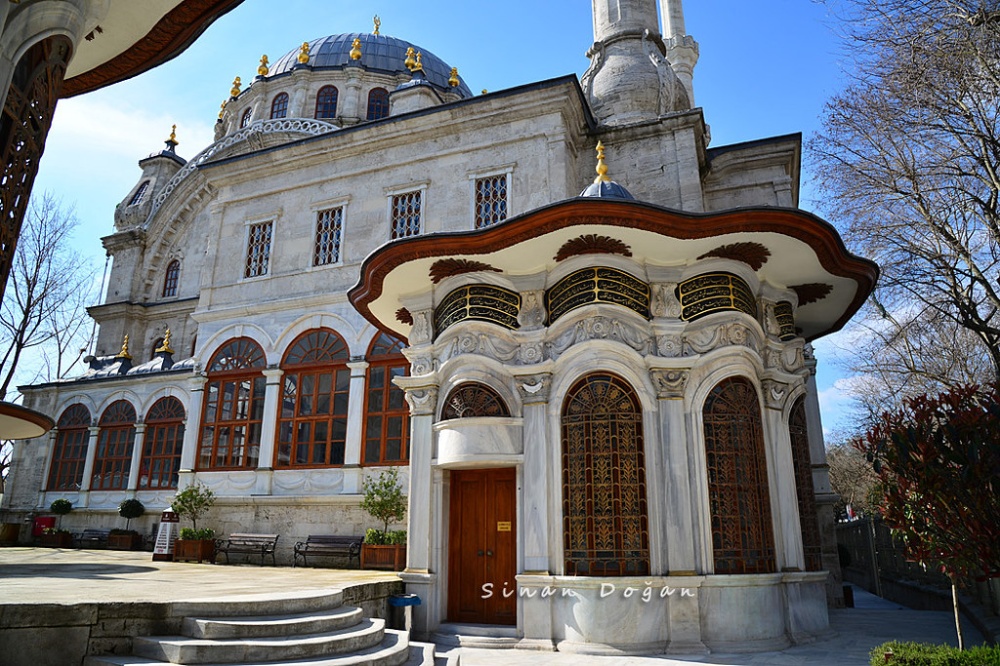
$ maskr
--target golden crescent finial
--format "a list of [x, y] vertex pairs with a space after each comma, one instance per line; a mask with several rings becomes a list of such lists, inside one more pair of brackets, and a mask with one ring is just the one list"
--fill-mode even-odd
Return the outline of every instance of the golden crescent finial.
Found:
[[381, 21], [379, 16], [376, 14], [373, 18], [374, 26], [373, 34], [377, 36], [380, 32]]
[[261, 57], [259, 66], [257, 72], [259, 76], [267, 76], [269, 69], [269, 63], [268, 56], [265, 54], [261, 56]]
[[600, 140], [596, 146], [597, 154], [597, 164], [596, 168], [597, 176], [594, 181], [594, 183], [611, 182], [611, 179], [607, 176], [608, 168], [604, 160], [605, 154], [605, 149], [602, 142]]

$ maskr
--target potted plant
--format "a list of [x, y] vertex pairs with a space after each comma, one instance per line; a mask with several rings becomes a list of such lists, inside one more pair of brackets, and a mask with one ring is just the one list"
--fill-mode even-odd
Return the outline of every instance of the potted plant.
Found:
[[109, 534], [108, 547], [115, 550], [136, 550], [142, 548], [142, 536], [136, 531], [130, 529], [131, 519], [140, 517], [145, 513], [145, 507], [138, 499], [124, 499], [119, 506], [119, 515], [127, 520], [125, 530], [117, 529], [112, 529]]
[[174, 561], [205, 561], [214, 562], [215, 552], [214, 530], [207, 528], [198, 529], [197, 522], [214, 504], [216, 495], [199, 481], [176, 494], [170, 508], [179, 516], [190, 519], [193, 527], [181, 529], [175, 545]]
[[40, 538], [41, 545], [46, 547], [63, 548], [71, 548], [73, 544], [72, 534], [67, 530], [61, 529], [61, 517], [69, 513], [73, 508], [72, 502], [63, 498], [60, 498], [53, 501], [49, 507], [50, 511], [58, 516], [57, 521], [57, 526], [54, 528], [46, 528], [43, 532]]
[[368, 529], [361, 549], [361, 567], [399, 571], [405, 567], [406, 549], [406, 531], [388, 531], [389, 522], [399, 522], [405, 518], [407, 507], [407, 499], [403, 492], [396, 467], [383, 472], [375, 479], [366, 479], [364, 483], [364, 497], [360, 506], [371, 516], [382, 523], [383, 529]]

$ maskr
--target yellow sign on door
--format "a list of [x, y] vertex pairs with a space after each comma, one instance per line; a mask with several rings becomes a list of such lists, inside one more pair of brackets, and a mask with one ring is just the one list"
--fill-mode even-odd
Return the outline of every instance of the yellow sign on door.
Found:
[[497, 532], [508, 532], [512, 531], [512, 521], [497, 521]]

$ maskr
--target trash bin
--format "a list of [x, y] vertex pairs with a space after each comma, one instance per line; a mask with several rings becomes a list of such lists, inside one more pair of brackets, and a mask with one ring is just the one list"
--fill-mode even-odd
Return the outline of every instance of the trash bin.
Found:
[[389, 608], [388, 627], [392, 629], [410, 631], [412, 624], [412, 607], [420, 605], [421, 601], [417, 595], [413, 594], [398, 594], [389, 596], [388, 601]]

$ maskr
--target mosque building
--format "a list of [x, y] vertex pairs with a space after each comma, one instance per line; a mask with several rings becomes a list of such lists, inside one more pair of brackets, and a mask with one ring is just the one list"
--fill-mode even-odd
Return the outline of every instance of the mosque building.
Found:
[[397, 468], [408, 492], [406, 587], [421, 598], [413, 623], [416, 635], [544, 650], [647, 653], [774, 649], [828, 632], [827, 606], [842, 604], [829, 486], [810, 342], [841, 328], [868, 298], [879, 269], [848, 252], [832, 225], [799, 208], [800, 135], [712, 147], [703, 110], [695, 105], [694, 71], [699, 45], [686, 33], [681, 0], [593, 0], [594, 39], [587, 72], [474, 96], [457, 70], [421, 46], [380, 32], [340, 34], [304, 42], [273, 62], [264, 57], [253, 81], [236, 80], [218, 118], [214, 142], [186, 161], [172, 133], [163, 150], [139, 161], [141, 175], [114, 212], [114, 232], [102, 239], [113, 260], [105, 301], [89, 310], [101, 329], [85, 375], [23, 389], [25, 404], [57, 422], [50, 434], [18, 446], [3, 509], [12, 517], [39, 516], [58, 497], [74, 503], [65, 525], [114, 526], [120, 501], [136, 496], [156, 517], [180, 487], [203, 482], [220, 498], [206, 522], [220, 532], [279, 533], [279, 559], [291, 563], [291, 545], [311, 534], [363, 534], [372, 522], [359, 508], [363, 483], [391, 466]]

